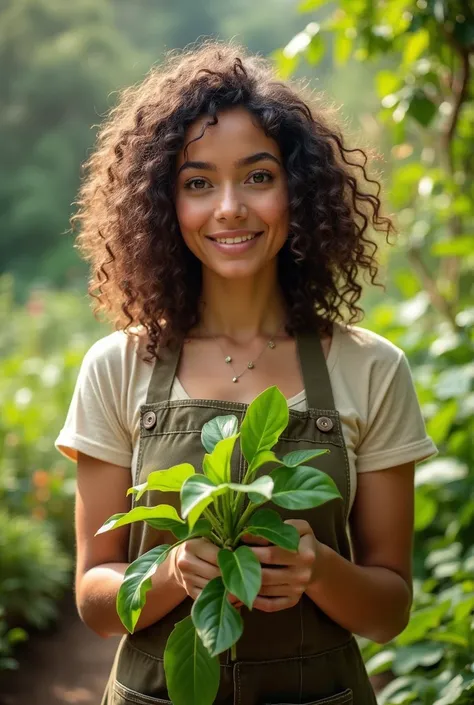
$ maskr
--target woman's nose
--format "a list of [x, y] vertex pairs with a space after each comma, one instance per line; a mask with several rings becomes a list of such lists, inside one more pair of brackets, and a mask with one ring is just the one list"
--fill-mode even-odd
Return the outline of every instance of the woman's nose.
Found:
[[216, 220], [223, 220], [242, 219], [247, 216], [247, 207], [240, 197], [240, 195], [236, 189], [232, 187], [227, 187], [222, 190], [215, 211]]

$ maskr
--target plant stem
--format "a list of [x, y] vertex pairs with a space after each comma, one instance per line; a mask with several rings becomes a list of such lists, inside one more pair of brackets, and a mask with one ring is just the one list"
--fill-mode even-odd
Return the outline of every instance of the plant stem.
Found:
[[[233, 506], [233, 514], [238, 515], [241, 510], [244, 499], [244, 493], [238, 493], [235, 502]], [[253, 471], [252, 468], [252, 464], [250, 464], [247, 469], [243, 478], [241, 484], [249, 484], [250, 477]]]
[[224, 523], [226, 534], [226, 538], [230, 538], [232, 534], [232, 524], [233, 526], [232, 517], [232, 492], [229, 490], [222, 498], [224, 509]]
[[237, 545], [240, 539], [245, 533], [245, 529], [239, 532], [232, 541], [232, 549], [234, 549]]
[[240, 533], [245, 526], [249, 518], [260, 505], [255, 504], [250, 501], [243, 513], [237, 526], [237, 533]]
[[224, 547], [224, 545], [223, 541], [220, 536], [218, 536], [215, 532], [211, 532], [211, 535], [215, 543], [222, 548]]
[[219, 538], [223, 539], [225, 534], [224, 529], [215, 515], [209, 509], [205, 509], [203, 512], [204, 517], [210, 522], [214, 530], [219, 537]]
[[231, 659], [232, 661], [236, 661], [237, 656], [236, 651], [236, 644], [234, 643], [231, 647]]

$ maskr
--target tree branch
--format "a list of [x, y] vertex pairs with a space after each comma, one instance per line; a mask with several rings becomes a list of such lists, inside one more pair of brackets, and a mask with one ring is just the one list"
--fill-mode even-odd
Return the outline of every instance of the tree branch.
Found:
[[452, 145], [456, 130], [458, 121], [463, 104], [466, 99], [470, 78], [470, 70], [469, 51], [462, 49], [456, 42], [454, 45], [459, 54], [461, 62], [461, 66], [459, 78], [454, 80], [453, 88], [454, 98], [453, 108], [450, 122], [443, 135], [443, 145], [446, 152], [450, 174], [452, 175], [454, 171], [454, 166], [452, 150]]
[[453, 311], [449, 303], [442, 295], [439, 291], [436, 283], [422, 258], [418, 249], [411, 248], [407, 252], [408, 259], [430, 299], [432, 306], [442, 314], [450, 323], [456, 331], [459, 327], [456, 322]]
[[[441, 144], [443, 159], [447, 171], [452, 179], [455, 171], [453, 144], [459, 118], [463, 104], [467, 98], [471, 73], [470, 60], [470, 53], [474, 50], [473, 47], [465, 47], [456, 40], [453, 33], [448, 31], [445, 25], [441, 25], [441, 29], [448, 42], [454, 51], [454, 57], [458, 56], [460, 61], [460, 69], [458, 74], [453, 68], [452, 77], [452, 87], [453, 97], [451, 118], [447, 127], [441, 135]], [[443, 279], [450, 282], [454, 287], [455, 296], [457, 300], [460, 268], [459, 257], [449, 257], [444, 259], [440, 267], [440, 272]], [[457, 235], [461, 234], [462, 222], [459, 216], [451, 216], [447, 222], [450, 239], [455, 239]]]

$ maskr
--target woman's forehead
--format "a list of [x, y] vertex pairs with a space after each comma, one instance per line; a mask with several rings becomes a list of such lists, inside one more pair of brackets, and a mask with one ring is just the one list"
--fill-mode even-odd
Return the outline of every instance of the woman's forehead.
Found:
[[268, 152], [280, 158], [280, 151], [277, 142], [266, 135], [255, 117], [244, 108], [238, 107], [217, 113], [218, 123], [209, 125], [211, 119], [208, 115], [200, 117], [189, 127], [185, 137], [186, 155], [181, 151], [178, 161], [178, 168], [187, 159], [195, 161], [210, 161], [214, 162], [231, 157], [233, 161], [237, 161], [253, 152]]

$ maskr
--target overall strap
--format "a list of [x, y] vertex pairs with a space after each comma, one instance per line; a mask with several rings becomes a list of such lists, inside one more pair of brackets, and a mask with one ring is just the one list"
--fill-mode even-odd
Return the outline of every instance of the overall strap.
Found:
[[320, 338], [318, 332], [301, 333], [296, 335], [296, 341], [308, 408], [331, 410], [335, 409], [333, 394], [328, 370]]
[[160, 351], [160, 358], [155, 360], [151, 378], [148, 388], [146, 400], [146, 404], [168, 401], [170, 397], [172, 386], [176, 372], [181, 352], [182, 344], [177, 343]]

